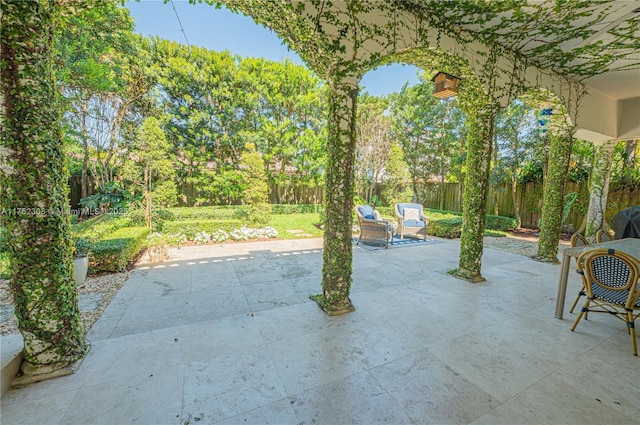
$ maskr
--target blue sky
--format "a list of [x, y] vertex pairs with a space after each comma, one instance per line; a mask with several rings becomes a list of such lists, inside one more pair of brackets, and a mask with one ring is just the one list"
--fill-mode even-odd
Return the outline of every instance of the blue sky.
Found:
[[[273, 32], [255, 23], [249, 17], [234, 14], [225, 9], [218, 10], [211, 6], [204, 4], [193, 5], [184, 0], [174, 0], [173, 3], [187, 38], [191, 45], [203, 46], [209, 49], [219, 51], [226, 50], [244, 57], [262, 57], [273, 60], [280, 60], [287, 58], [299, 64], [303, 63], [297, 54], [287, 49]], [[171, 4], [160, 1], [128, 1], [125, 5], [130, 11], [135, 23], [136, 31], [144, 35], [154, 35], [186, 44], [185, 37], [181, 31], [179, 23]], [[417, 83], [416, 67], [396, 64], [376, 69], [366, 74], [361, 81], [362, 90], [374, 95], [382, 95], [398, 91], [407, 80], [412, 84]]]

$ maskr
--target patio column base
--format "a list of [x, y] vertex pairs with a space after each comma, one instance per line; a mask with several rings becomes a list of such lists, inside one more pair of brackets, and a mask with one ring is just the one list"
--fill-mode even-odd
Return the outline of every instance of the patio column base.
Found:
[[534, 260], [540, 262], [548, 263], [553, 264], [560, 264], [560, 262], [557, 257], [554, 256], [548, 257], [540, 255], [536, 255], [532, 257], [530, 257]]
[[327, 303], [323, 295], [323, 294], [309, 296], [311, 297], [309, 298], [316, 302], [321, 309], [329, 316], [335, 316], [353, 312], [356, 310], [348, 297], [346, 298], [346, 302], [339, 305], [331, 305]]
[[479, 283], [487, 281], [481, 274], [471, 272], [458, 269], [455, 269], [450, 272], [451, 275], [455, 277], [460, 279], [465, 280], [471, 283]]
[[47, 365], [35, 365], [25, 360], [23, 360], [20, 373], [11, 381], [11, 386], [14, 388], [21, 388], [30, 384], [56, 378], [73, 374], [80, 368], [86, 356], [90, 350], [90, 346], [87, 346], [85, 352], [78, 360], [71, 362], [59, 362]]

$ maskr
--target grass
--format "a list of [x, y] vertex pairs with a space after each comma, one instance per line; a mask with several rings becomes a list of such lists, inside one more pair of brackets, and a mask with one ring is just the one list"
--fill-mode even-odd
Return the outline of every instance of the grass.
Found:
[[299, 214], [271, 214], [271, 219], [268, 225], [275, 228], [278, 232], [278, 239], [299, 239], [313, 237], [321, 237], [323, 234], [323, 230], [315, 226], [320, 221], [320, 217], [318, 213], [303, 213]]

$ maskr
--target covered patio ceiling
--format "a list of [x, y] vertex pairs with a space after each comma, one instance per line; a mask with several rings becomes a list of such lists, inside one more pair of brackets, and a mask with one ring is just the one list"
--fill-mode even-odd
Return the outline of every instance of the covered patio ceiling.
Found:
[[[413, 0], [402, 4], [424, 15], [431, 14], [439, 25], [459, 33], [461, 38], [470, 41], [477, 39], [489, 44], [496, 43], [527, 58], [538, 66], [579, 81], [615, 99], [628, 99], [640, 96], [640, 35], [637, 30], [640, 19], [640, 1], [583, 1], [579, 2], [545, 1], [518, 1], [490, 2], [464, 1], [426, 2]], [[528, 6], [514, 7], [514, 4], [528, 4]]]
[[[408, 0], [383, 2], [375, 1], [285, 1], [281, 2], [230, 0], [221, 2], [231, 9], [251, 16], [258, 22], [272, 29], [313, 68], [321, 74], [329, 68], [354, 64], [365, 72], [383, 63], [396, 53], [411, 49], [438, 49], [465, 58], [476, 71], [491, 49], [498, 48], [501, 53], [498, 66], [506, 86], [516, 67], [523, 66], [524, 80], [528, 86], [548, 89], [558, 94], [573, 83], [583, 84], [587, 92], [574, 114], [578, 130], [575, 136], [598, 143], [613, 140], [640, 137], [640, 3], [636, 1], [538, 1], [534, 0], [492, 1], [461, 0], [435, 1]], [[502, 104], [512, 100], [510, 96], [504, 96]]]
[[399, 3], [423, 16], [429, 15], [441, 26], [459, 34], [460, 38], [468, 41], [479, 40], [487, 44], [497, 43], [507, 49], [525, 57], [540, 68], [545, 69], [584, 84], [589, 94], [584, 102], [584, 120], [579, 120], [580, 128], [576, 136], [598, 142], [614, 139], [640, 137], [640, 1], [507, 1], [501, 2], [457, 1], [412, 1]]

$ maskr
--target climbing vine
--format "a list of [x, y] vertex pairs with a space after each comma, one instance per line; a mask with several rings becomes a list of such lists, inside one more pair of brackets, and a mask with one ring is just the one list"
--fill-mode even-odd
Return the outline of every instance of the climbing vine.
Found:
[[354, 310], [349, 299], [349, 295], [352, 279], [352, 219], [353, 199], [355, 192], [355, 175], [354, 171], [356, 139], [355, 130], [356, 116], [357, 88], [358, 78], [354, 77], [350, 79], [344, 78], [338, 81], [329, 80], [330, 93], [329, 98], [329, 126], [328, 159], [326, 176], [327, 186], [333, 190], [327, 191], [325, 202], [326, 222], [323, 257], [322, 282], [323, 294], [312, 297], [322, 308], [330, 314], [339, 314]]
[[[541, 233], [540, 258], [551, 258], [557, 248], [562, 208], [564, 182], [571, 141], [584, 88], [574, 81], [611, 70], [629, 69], [629, 65], [619, 65], [638, 48], [637, 21], [630, 21], [617, 27], [612, 25], [606, 43], [587, 43], [597, 28], [613, 23], [611, 16], [625, 11], [624, 6], [593, 1], [554, 4], [513, 0], [490, 3], [469, 0], [433, 2], [404, 1], [376, 2], [357, 0], [346, 2], [315, 0], [304, 2], [283, 2], [230, 0], [221, 2], [206, 0], [252, 16], [255, 21], [272, 29], [322, 77], [338, 83], [348, 75], [360, 75], [378, 66], [397, 61], [414, 64], [428, 71], [445, 71], [461, 78], [460, 99], [469, 120], [469, 139], [467, 143], [467, 168], [478, 171], [467, 176], [464, 195], [464, 219], [458, 275], [471, 280], [481, 280], [482, 235], [493, 121], [499, 107], [541, 85], [551, 90], [546, 96], [557, 95], [564, 108], [560, 115], [568, 122], [553, 139], [549, 183], [544, 202], [543, 216], [547, 216], [546, 227]], [[345, 250], [348, 242], [345, 238], [341, 250], [328, 250], [325, 255], [325, 268], [330, 269], [329, 263], [342, 261], [332, 257]], [[331, 220], [327, 225], [327, 234], [340, 233], [332, 227], [345, 225]], [[349, 186], [328, 184], [331, 191], [349, 191]], [[347, 201], [341, 207], [346, 217], [351, 214]], [[575, 49], [563, 49], [565, 43], [579, 44]], [[335, 197], [347, 199], [349, 194], [345, 192]], [[342, 140], [338, 134], [332, 134], [332, 140]], [[332, 115], [330, 121], [338, 122], [339, 118]]]
[[[251, 16], [257, 22], [274, 30], [330, 87], [329, 150], [327, 173], [326, 223], [322, 294], [314, 297], [324, 309], [333, 314], [353, 310], [349, 298], [352, 268], [351, 226], [357, 82], [366, 71], [395, 60], [413, 63], [431, 71], [442, 70], [461, 78], [460, 99], [469, 119], [467, 166], [478, 173], [470, 173], [465, 184], [462, 240], [458, 275], [471, 280], [481, 280], [482, 235], [493, 122], [498, 107], [540, 84], [558, 94], [567, 111], [559, 115], [572, 118], [563, 130], [551, 136], [549, 165], [538, 259], [555, 261], [568, 159], [581, 96], [585, 93], [568, 79], [579, 80], [608, 71], [639, 68], [635, 55], [639, 48], [638, 20], [628, 20], [616, 26], [613, 20], [629, 7], [623, 2], [601, 2], [597, 0], [574, 2], [533, 2], [518, 0], [487, 2], [467, 0], [425, 2], [414, 0], [375, 2], [367, 0], [335, 1], [205, 0]], [[85, 351], [74, 283], [71, 276], [71, 253], [68, 217], [61, 212], [66, 208], [66, 181], [51, 68], [51, 38], [54, 11], [66, 10], [53, 0], [16, 1], [2, 0], [2, 80], [4, 125], [1, 131], [0, 163], [4, 225], [10, 233], [9, 248], [13, 267], [12, 287], [19, 325], [25, 341], [26, 371], [39, 372], [63, 367], [79, 359]], [[589, 43], [600, 28], [608, 28], [606, 42]], [[69, 10], [85, 2], [66, 2]], [[565, 44], [578, 46], [565, 51]]]
[[56, 7], [53, 2], [43, 1], [17, 2], [2, 0], [1, 63], [4, 123], [0, 131], [0, 185], [3, 189], [0, 201], [3, 223], [9, 234], [8, 243], [10, 260], [12, 265], [11, 290], [15, 303], [15, 313], [24, 341], [24, 360], [21, 370], [27, 375], [42, 375], [65, 367], [82, 357], [86, 351], [73, 272], [67, 204], [67, 175], [59, 125], [59, 112], [56, 102], [56, 92], [52, 69], [52, 32]]

